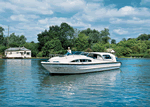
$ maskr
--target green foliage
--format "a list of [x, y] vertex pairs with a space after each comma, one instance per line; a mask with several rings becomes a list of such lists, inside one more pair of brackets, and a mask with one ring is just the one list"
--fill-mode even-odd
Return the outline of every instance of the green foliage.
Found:
[[125, 42], [127, 40], [124, 38], [121, 40]]
[[38, 45], [39, 47], [38, 43], [36, 43], [30, 42], [32, 43], [26, 42], [24, 45], [24, 47], [31, 50], [31, 55], [32, 57], [36, 57], [36, 55], [37, 55], [39, 51], [38, 50]]
[[150, 54], [150, 49], [148, 49], [147, 52], [147, 54]]
[[38, 57], [43, 57], [43, 52], [42, 51], [40, 52], [35, 56]]
[[72, 27], [66, 23], [61, 23], [61, 25], [59, 26], [55, 25], [57, 26], [50, 26], [48, 31], [46, 30], [43, 32], [37, 35], [38, 36], [39, 46], [39, 48], [40, 52], [42, 48], [45, 44], [46, 43], [51, 40], [55, 38], [59, 39], [61, 43], [63, 48], [66, 49], [74, 43], [73, 41], [72, 43], [72, 39], [74, 39], [74, 31], [73, 27]]
[[9, 37], [5, 37], [3, 43], [5, 46], [14, 47], [20, 47], [18, 46], [22, 47], [26, 42], [26, 39], [24, 35], [18, 36], [20, 35], [16, 36], [15, 33], [12, 33]]
[[136, 58], [143, 57], [144, 57], [145, 54], [131, 54], [127, 56], [134, 57], [138, 57]]
[[4, 28], [0, 26], [0, 44], [3, 44], [3, 40], [4, 40], [3, 34]]
[[44, 56], [49, 56], [49, 54], [57, 54], [62, 53], [63, 47], [62, 49], [62, 45], [59, 39], [55, 38], [56, 39], [52, 39], [51, 41], [46, 42], [43, 48], [42, 47], [43, 55]]
[[87, 36], [89, 36], [88, 41], [90, 46], [94, 43], [96, 43], [100, 41], [101, 41], [101, 36], [100, 32], [94, 29], [95, 30], [91, 30], [90, 28], [87, 29], [80, 32], [83, 33]]
[[5, 46], [1, 45], [0, 46], [0, 53], [4, 53], [4, 52], [7, 48]]
[[89, 48], [88, 48], [83, 51], [87, 52], [93, 52], [93, 50]]
[[82, 51], [86, 49], [86, 47], [87, 49], [89, 45], [88, 42], [88, 38], [90, 38], [83, 33], [80, 33], [78, 36], [78, 38], [76, 38], [76, 47], [78, 51]]
[[150, 54], [146, 54], [142, 57], [146, 58], [150, 58]]
[[92, 46], [92, 50], [95, 52], [104, 52], [105, 50], [105, 46], [99, 42], [100, 43], [97, 43]]
[[149, 40], [150, 38], [150, 34], [142, 34], [138, 36], [137, 40]]
[[111, 44], [116, 44], [116, 40], [114, 39], [112, 39], [111, 42]]
[[132, 50], [130, 48], [121, 46], [117, 46], [119, 47], [115, 47], [114, 49], [116, 53], [116, 54], [118, 57], [121, 56], [127, 56], [132, 53]]

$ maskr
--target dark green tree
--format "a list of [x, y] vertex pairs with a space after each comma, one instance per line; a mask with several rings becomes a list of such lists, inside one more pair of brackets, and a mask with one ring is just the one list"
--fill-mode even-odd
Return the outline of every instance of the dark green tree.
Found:
[[95, 52], [104, 52], [105, 50], [105, 46], [101, 43], [99, 42], [97, 43], [92, 46], [92, 50]]
[[58, 38], [59, 39], [61, 43], [63, 48], [66, 49], [68, 48], [68, 46], [72, 45], [72, 41], [74, 33], [74, 31], [73, 27], [72, 27], [66, 23], [61, 23], [60, 27], [56, 25], [57, 26], [50, 26], [48, 31], [46, 30], [43, 32], [39, 34], [38, 33], [39, 48], [40, 52], [43, 46], [44, 46], [46, 42], [50, 41], [55, 38]]
[[32, 43], [26, 42], [24, 45], [24, 47], [31, 50], [31, 56], [33, 57], [37, 57], [35, 56], [39, 53], [38, 48], [38, 43], [36, 43], [30, 42]]
[[122, 41], [126, 41], [125, 37], [124, 39], [123, 37]]
[[85, 30], [82, 30], [81, 33], [83, 33], [88, 36], [89, 36], [88, 41], [90, 47], [91, 47], [93, 43], [97, 43], [97, 42], [101, 41], [101, 36], [100, 32], [94, 29], [95, 30], [92, 30], [89, 28]]
[[100, 32], [102, 40], [102, 41], [104, 44], [109, 42], [110, 39], [109, 35], [110, 37], [109, 29], [105, 28], [103, 28], [105, 29]]
[[3, 34], [4, 28], [0, 26], [0, 44], [3, 44], [4, 36]]
[[138, 36], [137, 39], [138, 40], [149, 40], [150, 39], [150, 35], [144, 34], [142, 34]]
[[83, 51], [89, 47], [88, 38], [90, 38], [83, 33], [80, 33], [78, 36], [78, 38], [76, 38], [76, 45], [77, 51]]
[[111, 42], [111, 44], [116, 44], [116, 40], [114, 39], [112, 39]]
[[10, 47], [15, 47], [24, 46], [22, 45], [26, 43], [26, 39], [24, 35], [18, 36], [20, 35], [16, 36], [15, 33], [11, 33], [13, 34], [10, 34], [10, 36], [6, 38], [8, 39], [6, 40]]
[[59, 39], [55, 38], [56, 39], [52, 39], [51, 41], [46, 42], [43, 48], [42, 47], [43, 55], [43, 56], [47, 56], [48, 58], [49, 54], [57, 54], [62, 53], [63, 47], [62, 49], [62, 45]]

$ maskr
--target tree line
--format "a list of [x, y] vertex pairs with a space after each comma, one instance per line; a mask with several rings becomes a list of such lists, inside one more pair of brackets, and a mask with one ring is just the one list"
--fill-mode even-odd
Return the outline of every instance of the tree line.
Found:
[[[61, 23], [61, 25], [50, 26], [48, 30], [45, 30], [38, 34], [37, 35], [38, 43], [30, 42], [26, 42], [27, 39], [26, 39], [24, 35], [19, 36], [15, 35], [15, 33], [10, 34], [10, 36], [6, 36], [3, 34], [4, 28], [0, 27], [0, 53], [3, 53], [5, 49], [9, 48], [10, 47], [21, 47], [23, 46], [32, 51], [32, 57], [48, 57], [50, 53], [51, 54], [64, 54], [67, 52], [67, 48], [70, 47], [72, 51], [76, 51], [97, 52], [106, 52], [107, 49], [110, 48], [114, 49], [116, 52], [116, 56], [121, 57], [125, 56], [126, 57], [131, 57], [129, 56], [136, 57], [150, 57], [150, 34], [142, 34], [140, 35], [136, 38], [130, 38], [126, 40], [124, 37], [118, 44], [115, 39], [111, 39], [109, 31], [109, 29], [105, 28], [103, 28], [105, 29], [100, 31], [93, 29], [93, 30], [89, 28], [84, 30], [79, 30], [74, 28], [68, 24], [66, 23]], [[110, 41], [111, 43], [108, 42]]]

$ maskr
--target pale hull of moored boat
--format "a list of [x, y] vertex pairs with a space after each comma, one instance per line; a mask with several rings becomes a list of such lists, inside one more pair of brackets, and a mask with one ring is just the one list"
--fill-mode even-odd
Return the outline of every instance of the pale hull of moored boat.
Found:
[[82, 73], [95, 72], [108, 70], [119, 69], [121, 65], [121, 63], [119, 62], [101, 63], [97, 63], [85, 64], [55, 64], [46, 62], [42, 62], [42, 66], [47, 69], [50, 73], [55, 74], [77, 74]]

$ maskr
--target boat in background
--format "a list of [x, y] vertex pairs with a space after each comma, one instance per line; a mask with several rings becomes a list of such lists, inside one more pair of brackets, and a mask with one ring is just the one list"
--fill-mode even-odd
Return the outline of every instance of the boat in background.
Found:
[[121, 65], [121, 62], [118, 62], [116, 59], [115, 55], [111, 54], [112, 53], [100, 52], [80, 52], [76, 51], [78, 52], [72, 52], [72, 54], [68, 55], [67, 54], [63, 56], [54, 57], [50, 58], [47, 62], [41, 62], [42, 66], [46, 69], [52, 74], [74, 74], [85, 73], [101, 71], [117, 69], [119, 69]]

